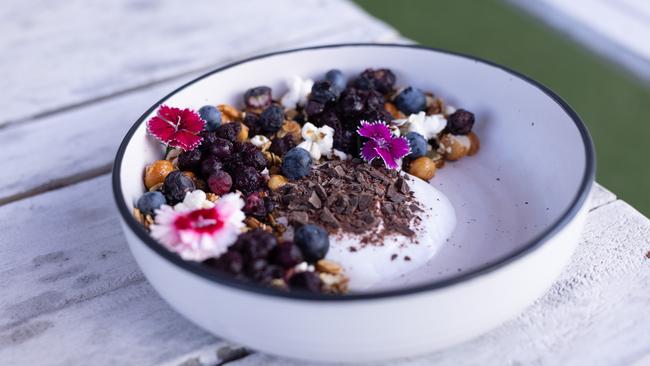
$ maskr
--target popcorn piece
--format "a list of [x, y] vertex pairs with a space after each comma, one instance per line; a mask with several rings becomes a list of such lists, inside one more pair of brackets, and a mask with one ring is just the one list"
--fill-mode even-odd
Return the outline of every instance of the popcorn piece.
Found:
[[326, 125], [319, 128], [308, 121], [303, 127], [301, 133], [304, 140], [297, 146], [308, 151], [313, 160], [316, 161], [320, 159], [322, 155], [328, 156], [332, 153], [334, 129]]
[[250, 139], [250, 143], [257, 147], [263, 151], [267, 150], [270, 147], [271, 143], [270, 139], [263, 135], [256, 135]]
[[307, 101], [307, 97], [311, 91], [312, 87], [314, 83], [312, 79], [303, 79], [298, 76], [294, 76], [287, 84], [289, 90], [281, 99], [281, 103], [284, 107], [289, 109], [294, 108], [297, 106], [304, 106]]
[[331, 153], [327, 155], [328, 160], [329, 159], [333, 159], [335, 157], [341, 160], [347, 160], [351, 158], [351, 155], [347, 154], [344, 152], [333, 148], [331, 151]]
[[214, 203], [208, 199], [206, 193], [201, 190], [196, 190], [186, 193], [183, 202], [179, 203], [174, 206], [174, 210], [178, 212], [183, 212], [195, 210], [200, 209], [206, 209], [214, 207]]
[[395, 125], [406, 128], [406, 132], [416, 132], [422, 135], [428, 140], [436, 137], [446, 126], [447, 122], [443, 115], [439, 114], [428, 116], [424, 112], [420, 112], [417, 114], [412, 114], [406, 119], [393, 121]]

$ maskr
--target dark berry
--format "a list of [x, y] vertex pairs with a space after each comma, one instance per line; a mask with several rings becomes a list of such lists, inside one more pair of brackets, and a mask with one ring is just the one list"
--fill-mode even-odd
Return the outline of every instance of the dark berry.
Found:
[[182, 152], [178, 157], [178, 166], [180, 170], [187, 171], [198, 172], [200, 168], [202, 152], [198, 149], [187, 151]]
[[393, 72], [388, 69], [366, 69], [354, 82], [355, 86], [360, 89], [369, 90], [373, 89], [383, 94], [390, 92], [393, 88], [396, 78]]
[[207, 183], [211, 191], [212, 192], [218, 195], [222, 195], [227, 193], [231, 190], [232, 184], [232, 179], [230, 175], [226, 172], [221, 170], [215, 172], [208, 177]]
[[342, 114], [348, 117], [353, 117], [362, 112], [365, 106], [364, 100], [355, 88], [346, 88], [342, 94], [338, 104]]
[[263, 134], [264, 132], [261, 125], [259, 115], [249, 112], [247, 112], [244, 117], [243, 123], [249, 128], [249, 135], [252, 136], [256, 135]]
[[270, 254], [270, 259], [271, 263], [275, 264], [287, 269], [295, 266], [303, 261], [302, 253], [298, 247], [291, 242], [284, 242], [276, 246]]
[[325, 80], [329, 81], [332, 85], [337, 91], [337, 93], [339, 93], [345, 89], [346, 85], [346, 79], [342, 72], [337, 69], [333, 69], [328, 71], [325, 75]]
[[165, 197], [162, 193], [157, 191], [144, 193], [138, 200], [136, 205], [142, 214], [148, 214], [153, 215], [155, 210], [159, 208], [162, 205], [166, 203]]
[[313, 100], [325, 105], [325, 104], [333, 102], [337, 100], [338, 93], [335, 87], [328, 81], [319, 81], [314, 83], [309, 97], [310, 100]]
[[216, 137], [211, 144], [205, 148], [205, 151], [211, 156], [223, 161], [230, 157], [233, 152], [233, 143], [227, 139]]
[[295, 142], [292, 135], [287, 134], [281, 138], [277, 138], [273, 139], [269, 148], [269, 151], [274, 154], [281, 157], [288, 151], [296, 146]]
[[288, 283], [291, 289], [317, 293], [321, 291], [322, 283], [318, 275], [312, 272], [300, 272], [295, 274], [289, 279]]
[[200, 167], [202, 177], [207, 179], [211, 175], [223, 169], [223, 165], [221, 161], [214, 157], [208, 157], [201, 162], [201, 169]]
[[217, 136], [221, 138], [225, 139], [231, 142], [236, 142], [237, 136], [241, 130], [241, 124], [236, 122], [230, 122], [232, 123], [227, 123], [218, 128], [216, 132]]
[[309, 100], [306, 105], [304, 110], [307, 116], [310, 117], [317, 115], [321, 113], [322, 113], [325, 108], [325, 104], [319, 102], [314, 100]]
[[174, 171], [169, 173], [165, 179], [163, 184], [162, 193], [164, 194], [168, 204], [173, 205], [182, 201], [187, 193], [196, 189], [195, 185], [192, 179], [180, 171]]
[[260, 229], [255, 229], [239, 235], [236, 241], [231, 248], [238, 251], [244, 255], [246, 259], [250, 260], [261, 259], [266, 259], [269, 254], [277, 245], [277, 238], [272, 234]]
[[470, 112], [463, 109], [458, 109], [452, 114], [448, 117], [447, 124], [447, 128], [452, 134], [459, 135], [465, 135], [471, 132], [472, 128], [474, 124], [475, 120], [474, 114]]
[[271, 88], [264, 86], [260, 86], [246, 90], [244, 96], [244, 101], [247, 108], [254, 109], [262, 109], [266, 108], [271, 104], [272, 100], [271, 92]]
[[221, 125], [222, 119], [221, 112], [214, 106], [207, 105], [199, 108], [199, 114], [202, 119], [206, 122], [205, 129], [208, 131], [214, 131]]
[[405, 136], [409, 143], [410, 149], [411, 151], [408, 157], [413, 158], [417, 158], [422, 156], [426, 154], [427, 150], [428, 144], [425, 138], [420, 134], [416, 132], [408, 132]]
[[320, 226], [312, 224], [307, 224], [296, 229], [294, 233], [294, 242], [300, 249], [306, 261], [313, 263], [325, 257], [329, 249], [329, 237], [327, 231]]
[[272, 280], [277, 279], [282, 279], [284, 274], [284, 270], [279, 266], [269, 264], [265, 267], [254, 276], [254, 280], [266, 285], [271, 284]]
[[217, 138], [216, 132], [204, 130], [199, 133], [199, 134], [202, 138], [202, 140], [201, 144], [199, 148], [203, 151], [204, 151], [216, 141], [218, 137]]
[[258, 190], [262, 187], [263, 183], [263, 179], [256, 169], [250, 166], [244, 166], [233, 172], [233, 183], [235, 188], [238, 189], [244, 193], [248, 193], [253, 192]]
[[409, 86], [400, 92], [394, 99], [395, 106], [401, 111], [407, 115], [418, 113], [426, 108], [426, 97], [424, 93], [420, 90], [416, 88]]
[[383, 108], [381, 109], [369, 111], [368, 112], [364, 114], [364, 119], [368, 121], [382, 121], [387, 123], [393, 120], [392, 114]]
[[260, 124], [263, 130], [268, 133], [275, 133], [280, 129], [284, 122], [285, 115], [284, 114], [283, 108], [277, 105], [271, 105], [262, 112], [259, 119]]
[[298, 179], [308, 175], [311, 169], [312, 161], [308, 151], [299, 147], [295, 147], [290, 150], [284, 155], [281, 168], [282, 171], [285, 176], [290, 179]]
[[225, 253], [215, 260], [206, 261], [210, 265], [222, 271], [236, 275], [242, 273], [244, 265], [244, 260], [241, 254], [236, 251], [230, 250]]
[[365, 110], [367, 111], [384, 110], [385, 99], [382, 94], [375, 90], [369, 90], [367, 91], [362, 91], [361, 94], [365, 100]]
[[267, 163], [266, 159], [261, 151], [257, 147], [250, 143], [236, 143], [235, 146], [236, 153], [240, 155], [240, 159], [243, 164], [254, 167], [256, 170], [261, 171], [267, 167]]
[[246, 196], [245, 205], [243, 211], [247, 214], [259, 217], [264, 217], [267, 213], [266, 207], [264, 199], [260, 196], [258, 192], [253, 192]]

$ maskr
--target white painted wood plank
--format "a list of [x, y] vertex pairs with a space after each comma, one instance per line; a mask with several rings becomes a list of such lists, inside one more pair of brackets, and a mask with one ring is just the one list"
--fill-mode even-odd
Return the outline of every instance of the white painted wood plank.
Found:
[[30, 200], [23, 200], [0, 208], [0, 242], [2, 246], [0, 260], [0, 365], [94, 365], [117, 364], [151, 365], [210, 344], [218, 348], [221, 344], [217, 339], [185, 321], [162, 301], [144, 279], [129, 251], [119, 225], [111, 196], [108, 175], [74, 186], [44, 194]]
[[391, 29], [347, 1], [295, 0], [268, 1], [264, 0], [228, 1], [198, 0], [190, 2], [167, 0], [119, 0], [99, 3], [80, 0], [53, 2], [46, 0], [5, 0], [0, 8], [0, 52], [7, 57], [0, 57], [0, 86], [3, 96], [0, 100], [0, 124], [22, 120], [144, 86], [183, 74], [207, 69], [217, 64], [264, 51], [286, 48], [292, 45], [319, 42], [333, 33], [345, 33], [348, 28], [363, 28], [379, 35]]
[[[182, 77], [147, 88], [128, 93], [29, 122], [17, 124], [0, 129], [0, 146], [3, 146], [5, 166], [0, 171], [0, 203], [19, 198], [100, 174], [108, 172], [118, 146], [126, 132], [139, 116], [153, 103], [180, 85], [200, 74], [192, 73]], [[291, 47], [319, 44], [343, 42], [357, 42], [394, 41], [399, 40], [395, 31], [386, 28], [368, 27], [363, 21], [356, 25], [351, 25], [315, 39], [292, 43]]]
[[[381, 365], [626, 365], [650, 359], [650, 318], [647, 313], [650, 306], [650, 260], [645, 255], [650, 249], [650, 221], [624, 202], [616, 201], [591, 212], [583, 237], [571, 263], [548, 293], [517, 318], [478, 338], [455, 347], [423, 357], [388, 362]], [[232, 364], [237, 366], [252, 365], [279, 365], [288, 366], [305, 364], [262, 354], [254, 354]]]

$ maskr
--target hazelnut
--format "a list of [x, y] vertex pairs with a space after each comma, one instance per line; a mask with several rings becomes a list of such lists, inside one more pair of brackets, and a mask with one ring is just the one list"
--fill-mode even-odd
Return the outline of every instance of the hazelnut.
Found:
[[436, 165], [432, 159], [425, 156], [423, 156], [418, 158], [411, 162], [409, 169], [409, 173], [413, 175], [426, 181], [432, 179], [435, 174], [436, 169]]
[[242, 117], [242, 112], [240, 111], [236, 108], [230, 105], [225, 104], [217, 105], [217, 109], [221, 112], [222, 116], [222, 122], [225, 123], [229, 123], [235, 121], [242, 120], [243, 116]]
[[144, 183], [146, 188], [149, 189], [154, 186], [160, 183], [163, 183], [165, 178], [168, 174], [174, 170], [174, 167], [171, 161], [165, 160], [158, 160], [149, 165], [145, 168]]
[[237, 141], [242, 142], [246, 141], [248, 139], [249, 133], [249, 127], [242, 123], [240, 123], [241, 127], [240, 131], [237, 135]]
[[406, 115], [397, 109], [395, 105], [390, 102], [388, 102], [384, 104], [384, 108], [391, 114], [394, 119], [405, 119]]
[[465, 135], [460, 135], [446, 134], [439, 140], [441, 152], [447, 161], [455, 161], [460, 159], [468, 155], [471, 146], [471, 142], [469, 137]]
[[470, 141], [470, 147], [468, 153], [469, 156], [472, 156], [476, 154], [480, 148], [480, 141], [478, 137], [474, 132], [471, 132], [467, 135]]
[[283, 186], [288, 182], [287, 178], [282, 175], [271, 175], [269, 180], [268, 182], [268, 186], [271, 190], [275, 190]]

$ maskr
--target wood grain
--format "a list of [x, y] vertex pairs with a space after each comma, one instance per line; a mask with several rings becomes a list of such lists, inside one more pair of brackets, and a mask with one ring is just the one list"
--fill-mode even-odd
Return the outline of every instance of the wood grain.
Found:
[[[181, 75], [209, 69], [218, 64], [262, 52], [308, 43], [321, 43], [333, 35], [339, 36], [338, 41], [371, 40], [354, 38], [354, 29], [363, 29], [375, 38], [390, 29], [348, 1], [294, 0], [229, 2], [225, 1], [196, 0], [189, 6], [181, 1], [119, 0], [102, 3], [74, 0], [58, 3], [45, 0], [6, 0], [0, 10], [0, 48], [7, 57], [0, 58], [0, 90], [4, 91], [0, 103], [0, 124], [23, 121], [141, 88]], [[350, 35], [349, 39], [340, 35]]]

